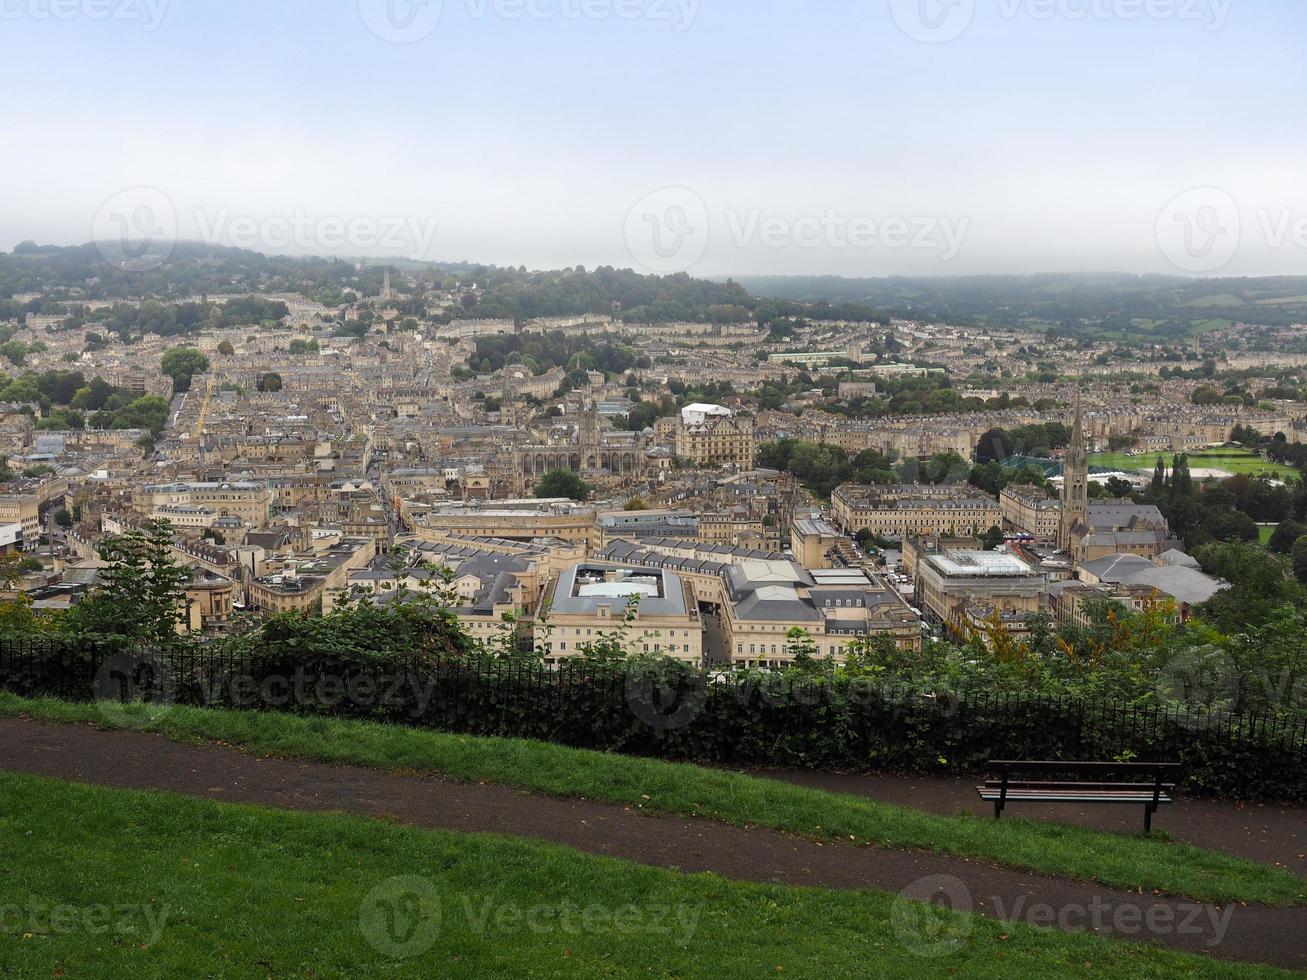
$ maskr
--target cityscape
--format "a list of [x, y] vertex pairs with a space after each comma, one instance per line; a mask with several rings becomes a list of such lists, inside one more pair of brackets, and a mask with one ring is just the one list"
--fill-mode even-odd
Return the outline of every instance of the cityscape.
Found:
[[[307, 976], [1273, 976], [1307, 970], [1307, 230], [1291, 44], [1305, 12], [1282, 3], [880, 3], [855, 11], [682, 0], [454, 4], [343, 0], [271, 10], [80, 0], [5, 8], [11, 111], [0, 227], [0, 975], [20, 977]], [[827, 65], [787, 87], [770, 73], [820, 39]], [[37, 92], [22, 80], [57, 57], [71, 67]], [[149, 57], [159, 79], [114, 74]]]

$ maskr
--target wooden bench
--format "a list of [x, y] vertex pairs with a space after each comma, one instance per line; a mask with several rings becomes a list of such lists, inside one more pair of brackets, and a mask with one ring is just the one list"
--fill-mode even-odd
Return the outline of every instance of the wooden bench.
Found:
[[1001, 760], [990, 762], [988, 768], [993, 777], [977, 788], [981, 798], [994, 804], [996, 820], [1000, 818], [1009, 803], [1135, 804], [1145, 807], [1145, 832], [1151, 831], [1153, 817], [1160, 806], [1170, 804], [1181, 767], [1174, 763], [1139, 763], [1020, 761]]

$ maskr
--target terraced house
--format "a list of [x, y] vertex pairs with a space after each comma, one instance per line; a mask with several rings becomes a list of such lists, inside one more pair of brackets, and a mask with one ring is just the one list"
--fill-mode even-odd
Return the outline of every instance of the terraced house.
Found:
[[898, 540], [911, 535], [956, 537], [960, 535], [979, 536], [1001, 523], [1002, 516], [998, 502], [988, 494], [966, 485], [934, 486], [922, 485], [872, 486], [845, 484], [832, 493], [832, 514], [837, 526], [851, 536], [865, 529], [882, 538]]

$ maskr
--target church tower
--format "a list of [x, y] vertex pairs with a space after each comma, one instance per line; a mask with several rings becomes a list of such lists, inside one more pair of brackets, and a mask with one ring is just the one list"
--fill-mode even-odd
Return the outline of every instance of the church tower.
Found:
[[1077, 524], [1086, 524], [1088, 517], [1088, 455], [1083, 426], [1081, 398], [1077, 392], [1072, 436], [1065, 460], [1058, 543], [1059, 550], [1070, 552], [1072, 547], [1072, 532]]
[[507, 365], [503, 369], [504, 373], [500, 409], [500, 424], [506, 426], [517, 427], [519, 423], [517, 407], [517, 394], [514, 382], [513, 366]]

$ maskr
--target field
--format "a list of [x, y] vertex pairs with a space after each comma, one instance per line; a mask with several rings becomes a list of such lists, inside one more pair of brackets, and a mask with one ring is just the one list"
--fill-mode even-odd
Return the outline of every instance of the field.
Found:
[[1286, 975], [1273, 970], [1209, 960], [1085, 933], [1066, 933], [995, 921], [900, 899], [887, 893], [760, 885], [649, 868], [530, 840], [416, 829], [351, 816], [293, 813], [166, 794], [96, 788], [0, 774], [0, 850], [9, 914], [0, 935], [0, 975], [129, 978], [177, 976], [450, 977], [534, 976], [549, 977], [816, 977], [956, 975], [1011, 978], [1084, 975], [1121, 977]]
[[[1235, 449], [1218, 449], [1189, 454], [1190, 470], [1211, 469], [1222, 470], [1234, 475], [1266, 475], [1281, 479], [1298, 476], [1298, 471], [1292, 467], [1272, 462], [1253, 452]], [[1157, 455], [1148, 453], [1131, 456], [1124, 453], [1100, 453], [1089, 456], [1090, 467], [1127, 471], [1143, 471], [1152, 472], [1156, 465]], [[1173, 454], [1169, 452], [1161, 455], [1169, 468]]]

